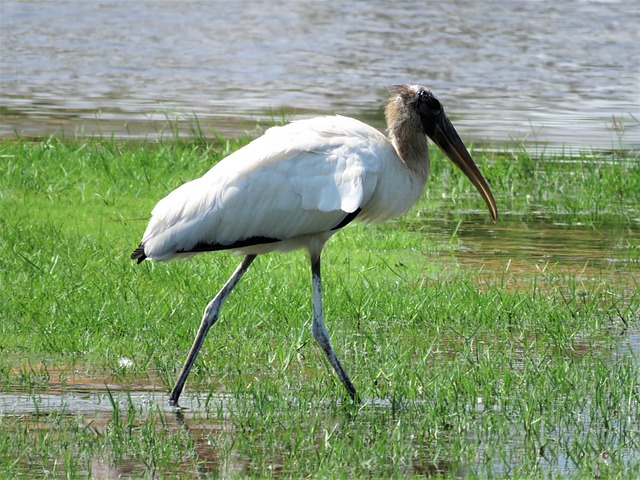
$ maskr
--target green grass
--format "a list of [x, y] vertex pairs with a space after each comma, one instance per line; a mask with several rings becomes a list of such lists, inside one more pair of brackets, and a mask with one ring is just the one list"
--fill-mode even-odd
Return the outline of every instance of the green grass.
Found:
[[[240, 261], [226, 254], [203, 255], [186, 262], [134, 265], [129, 259], [155, 203], [175, 187], [204, 173], [214, 162], [247, 141], [207, 140], [196, 134], [192, 140], [123, 143], [112, 139], [78, 140], [1, 140], [0, 145], [0, 385], [5, 395], [25, 394], [22, 411], [5, 405], [0, 417], [0, 475], [7, 478], [112, 476], [153, 477], [409, 477], [413, 476], [635, 478], [640, 474], [640, 340], [640, 157], [632, 152], [604, 155], [587, 153], [566, 157], [523, 151], [473, 152], [495, 195], [502, 219], [494, 226], [473, 186], [438, 152], [434, 152], [431, 181], [421, 201], [406, 217], [378, 226], [351, 225], [329, 242], [323, 259], [325, 318], [338, 355], [367, 404], [349, 406], [343, 389], [310, 334], [310, 270], [304, 253], [260, 256], [224, 306], [220, 322], [211, 331], [183, 394], [193, 405], [180, 420], [163, 404], [193, 339], [204, 306]], [[536, 253], [522, 248], [524, 230], [536, 237], [559, 234], [558, 256], [536, 260]], [[601, 234], [603, 247], [588, 249], [579, 259], [562, 257], [562, 250], [576, 252], [574, 242]], [[81, 396], [99, 395], [104, 408], [89, 412], [78, 408]], [[64, 406], [47, 406], [42, 395], [75, 395]], [[137, 401], [140, 391], [156, 392], [150, 403]]]

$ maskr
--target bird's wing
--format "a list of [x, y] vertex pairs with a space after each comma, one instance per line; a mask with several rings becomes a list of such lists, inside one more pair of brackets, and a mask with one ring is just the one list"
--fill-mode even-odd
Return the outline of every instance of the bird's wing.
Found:
[[358, 121], [343, 117], [320, 117], [270, 129], [261, 137], [221, 161], [202, 177], [180, 187], [159, 202], [152, 212], [152, 218], [142, 240], [146, 256], [160, 260], [170, 258], [175, 252], [190, 251], [196, 248], [234, 245], [243, 242], [257, 242], [285, 240], [303, 235], [329, 231], [341, 225], [347, 216], [362, 208], [374, 193], [382, 165], [381, 150], [392, 148], [380, 132]]

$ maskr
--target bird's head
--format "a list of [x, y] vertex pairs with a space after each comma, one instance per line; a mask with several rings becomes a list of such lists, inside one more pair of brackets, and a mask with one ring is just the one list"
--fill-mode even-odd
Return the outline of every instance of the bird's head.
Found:
[[413, 133], [421, 132], [433, 141], [469, 179], [479, 192], [487, 205], [490, 214], [493, 220], [497, 220], [498, 213], [494, 198], [489, 187], [447, 116], [441, 103], [428, 88], [418, 85], [398, 85], [393, 88], [393, 94], [389, 101], [385, 110], [386, 119], [392, 136], [401, 137], [409, 136]]

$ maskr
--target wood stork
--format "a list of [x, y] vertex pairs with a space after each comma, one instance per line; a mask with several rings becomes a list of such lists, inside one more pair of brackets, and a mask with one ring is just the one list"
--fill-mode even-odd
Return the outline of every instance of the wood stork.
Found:
[[323, 317], [321, 290], [320, 258], [323, 247], [332, 235], [355, 219], [367, 222], [380, 222], [403, 214], [418, 201], [429, 175], [430, 167], [427, 137], [431, 138], [470, 180], [482, 196], [494, 221], [498, 214], [492, 193], [436, 97], [427, 88], [417, 85], [394, 86], [385, 110], [389, 138], [377, 130], [355, 119], [339, 116], [328, 116], [296, 121], [285, 126], [269, 128], [263, 135], [219, 162], [200, 178], [186, 183], [157, 203], [140, 244], [130, 256], [139, 263], [147, 259], [163, 261], [210, 251], [229, 250], [245, 256], [225, 285], [205, 309], [200, 327], [180, 375], [168, 401], [175, 406], [208, 331], [217, 321], [222, 304], [258, 254], [305, 248], [310, 256], [312, 279], [312, 334], [353, 400], [357, 401], [356, 390], [333, 350]]

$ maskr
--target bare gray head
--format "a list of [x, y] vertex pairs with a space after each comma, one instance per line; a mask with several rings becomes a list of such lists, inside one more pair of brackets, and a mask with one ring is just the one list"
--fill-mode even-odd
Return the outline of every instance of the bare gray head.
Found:
[[393, 94], [386, 105], [385, 113], [390, 139], [403, 162], [420, 175], [428, 175], [430, 164], [426, 138], [429, 137], [465, 174], [480, 193], [488, 207], [491, 217], [495, 221], [498, 215], [495, 200], [486, 182], [447, 116], [441, 103], [428, 88], [418, 85], [398, 85], [393, 87]]
[[399, 123], [405, 124], [408, 122], [418, 129], [423, 122], [423, 118], [433, 117], [439, 115], [443, 110], [442, 105], [429, 89], [423, 86], [417, 85], [397, 85], [392, 88], [393, 95], [390, 97], [385, 110], [386, 119], [390, 128]]

